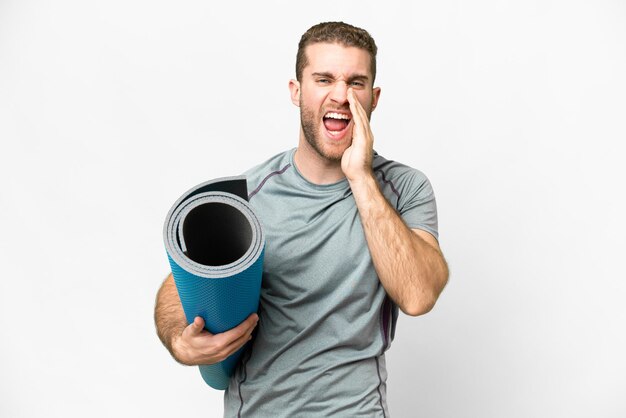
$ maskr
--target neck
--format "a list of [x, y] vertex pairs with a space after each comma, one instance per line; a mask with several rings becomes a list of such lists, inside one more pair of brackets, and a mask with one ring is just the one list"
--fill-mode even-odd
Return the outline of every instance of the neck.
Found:
[[301, 132], [298, 147], [294, 156], [294, 162], [298, 170], [309, 182], [320, 185], [336, 183], [346, 177], [341, 168], [341, 161], [334, 161], [324, 158], [315, 151], [306, 140]]

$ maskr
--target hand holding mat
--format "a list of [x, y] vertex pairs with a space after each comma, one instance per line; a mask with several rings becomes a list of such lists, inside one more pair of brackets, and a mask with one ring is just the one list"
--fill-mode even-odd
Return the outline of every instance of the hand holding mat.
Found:
[[[165, 246], [174, 279], [188, 323], [192, 323], [197, 315], [204, 319], [206, 329], [213, 334], [224, 332], [238, 325], [258, 309], [261, 282], [264, 247], [264, 237], [260, 222], [247, 201], [247, 188], [245, 176], [216, 179], [203, 183], [189, 190], [174, 203], [165, 220], [164, 231]], [[198, 366], [205, 383], [216, 389], [226, 389], [245, 346], [220, 363]]]

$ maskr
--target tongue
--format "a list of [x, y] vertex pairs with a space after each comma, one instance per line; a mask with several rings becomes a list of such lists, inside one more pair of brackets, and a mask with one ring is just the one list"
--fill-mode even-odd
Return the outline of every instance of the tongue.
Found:
[[337, 119], [327, 118], [328, 119], [324, 119], [324, 124], [327, 130], [332, 131], [340, 131], [346, 128], [349, 122], [350, 121]]

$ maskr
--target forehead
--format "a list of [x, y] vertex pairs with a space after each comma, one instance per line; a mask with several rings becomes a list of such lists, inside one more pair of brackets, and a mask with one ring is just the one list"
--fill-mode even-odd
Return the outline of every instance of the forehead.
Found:
[[370, 55], [366, 50], [355, 47], [348, 47], [335, 43], [316, 43], [307, 46], [305, 51], [308, 63], [304, 70], [304, 75], [309, 75], [316, 72], [329, 72], [336, 75], [367, 74], [371, 79], [371, 60]]

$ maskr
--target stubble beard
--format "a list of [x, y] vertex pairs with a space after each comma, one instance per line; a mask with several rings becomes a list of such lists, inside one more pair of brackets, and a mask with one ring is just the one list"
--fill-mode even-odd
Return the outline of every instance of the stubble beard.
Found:
[[319, 121], [314, 111], [306, 107], [301, 99], [300, 103], [301, 125], [305, 138], [308, 143], [318, 155], [330, 162], [336, 163], [341, 161], [345, 148], [338, 153], [332, 153], [324, 149], [323, 140], [319, 131]]
[[[330, 162], [341, 162], [343, 154], [347, 148], [351, 145], [351, 141], [346, 147], [338, 152], [332, 153], [324, 149], [323, 142], [324, 141], [319, 132], [319, 121], [315, 112], [303, 104], [302, 98], [300, 98], [300, 103], [301, 125], [305, 138], [308, 143], [318, 155]], [[368, 120], [371, 120], [371, 109], [365, 109], [366, 111]]]

